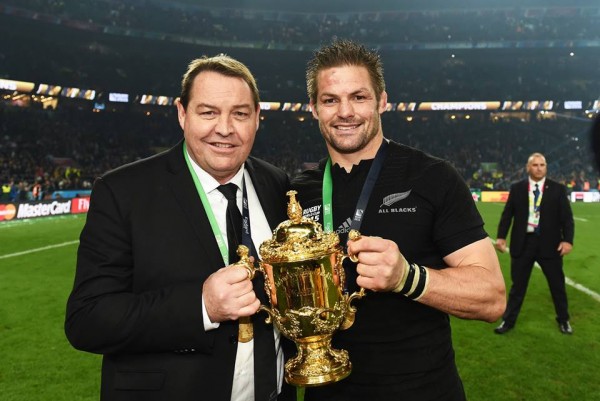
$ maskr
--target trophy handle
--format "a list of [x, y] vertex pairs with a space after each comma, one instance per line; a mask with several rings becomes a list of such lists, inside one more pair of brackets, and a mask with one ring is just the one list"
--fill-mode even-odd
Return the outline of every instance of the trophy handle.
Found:
[[[271, 287], [270, 283], [272, 282], [272, 275], [270, 278], [267, 272], [262, 261], [259, 261], [258, 268], [254, 269], [260, 272], [263, 276], [264, 280], [264, 289], [268, 299], [271, 305], [273, 305], [273, 301], [272, 297], [275, 297], [271, 292]], [[259, 311], [265, 311], [268, 315], [266, 319], [265, 318], [265, 323], [269, 324], [272, 323], [275, 316], [273, 309], [265, 305], [261, 304]]]
[[346, 295], [345, 301], [347, 306], [346, 313], [342, 322], [340, 326], [340, 330], [345, 330], [351, 327], [355, 320], [356, 311], [357, 311], [356, 307], [352, 306], [351, 303], [354, 299], [359, 299], [363, 298], [366, 294], [365, 289], [361, 287], [359, 291], [353, 293], [349, 296]]
[[[366, 294], [365, 289], [360, 286], [360, 290], [349, 295], [349, 297], [346, 293], [345, 300], [347, 308], [346, 313], [340, 327], [341, 330], [345, 330], [351, 327], [355, 321], [355, 317], [357, 309], [353, 306], [351, 304], [353, 300], [363, 298]], [[353, 262], [358, 262], [358, 258], [357, 255], [352, 255], [344, 255], [340, 260], [340, 270], [341, 272], [345, 271], [341, 265], [341, 262], [346, 258], [350, 259]], [[349, 233], [348, 238], [351, 240], [355, 240], [359, 239], [361, 235], [359, 231], [352, 229]], [[343, 272], [341, 275], [346, 276]]]
[[[240, 260], [232, 265], [243, 267], [247, 270], [248, 278], [251, 281], [254, 277], [255, 273], [255, 269], [250, 261], [249, 256], [249, 248], [243, 245], [239, 245], [236, 252], [239, 257], [240, 255]], [[253, 339], [253, 327], [250, 316], [239, 317], [238, 341], [242, 343], [247, 343]]]
[[[240, 258], [240, 260], [233, 265], [244, 267], [247, 271], [249, 281], [253, 279], [257, 271], [263, 274], [264, 280], [264, 288], [270, 301], [271, 295], [269, 285], [268, 276], [261, 261], [258, 268], [254, 267], [250, 260], [248, 247], [244, 245], [238, 245], [237, 253]], [[249, 317], [241, 317], [239, 320], [240, 329], [239, 330], [238, 341], [243, 342], [247, 342], [253, 338], [253, 331], [252, 324]], [[257, 313], [263, 311], [267, 312], [268, 316], [264, 322], [268, 324], [272, 323], [273, 313], [272, 309], [262, 304], [261, 304]], [[243, 336], [242, 332], [246, 333]], [[246, 341], [242, 341], [243, 338]]]
[[260, 308], [259, 306], [259, 311], [263, 311], [267, 313], [268, 315], [266, 319], [265, 318], [265, 323], [269, 324], [272, 323], [274, 315], [272, 309], [266, 306], [261, 304]]
[[[268, 276], [263, 266], [263, 262], [259, 262], [259, 268], [256, 267], [250, 262], [249, 251], [248, 247], [244, 245], [238, 245], [237, 252], [238, 256], [240, 256], [240, 260], [233, 265], [244, 267], [247, 271], [249, 281], [254, 278], [257, 271], [263, 274], [264, 280], [264, 288], [270, 301], [271, 295], [269, 285]], [[257, 313], [260, 311], [264, 311], [268, 313], [268, 318], [264, 321], [268, 324], [271, 323], [273, 315], [272, 309], [262, 304], [261, 304]], [[249, 317], [244, 317], [239, 319], [240, 321], [240, 337], [242, 330], [242, 324], [244, 324], [244, 330], [248, 330], [245, 327], [247, 322], [251, 322]], [[251, 332], [250, 337], [246, 342], [252, 339], [253, 335]], [[250, 330], [252, 330], [251, 323], [250, 324]]]

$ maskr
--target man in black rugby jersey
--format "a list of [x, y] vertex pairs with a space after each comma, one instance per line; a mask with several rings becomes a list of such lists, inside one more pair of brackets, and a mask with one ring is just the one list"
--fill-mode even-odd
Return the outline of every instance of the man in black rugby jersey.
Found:
[[363, 287], [369, 290], [366, 297], [356, 303], [358, 311], [354, 325], [350, 329], [334, 334], [334, 346], [348, 350], [354, 371], [348, 378], [331, 385], [307, 388], [305, 400], [462, 400], [466, 398], [455, 363], [448, 315], [493, 322], [501, 316], [505, 306], [505, 287], [498, 260], [491, 242], [483, 228], [483, 223], [465, 183], [449, 163], [412, 148], [384, 139], [380, 117], [387, 103], [381, 60], [377, 54], [354, 42], [337, 40], [317, 50], [308, 65], [307, 84], [313, 116], [317, 119], [330, 156], [315, 169], [301, 173], [293, 182], [305, 215], [323, 224], [325, 230], [337, 231], [344, 245], [349, 229], [358, 228], [363, 237], [348, 243], [347, 253], [358, 255], [358, 264], [346, 267], [348, 292]]

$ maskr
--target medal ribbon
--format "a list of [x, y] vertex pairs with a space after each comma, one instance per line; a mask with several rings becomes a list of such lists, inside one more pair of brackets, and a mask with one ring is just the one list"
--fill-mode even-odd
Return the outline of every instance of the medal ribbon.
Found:
[[[203, 206], [209, 220], [212, 231], [218, 246], [225, 265], [229, 265], [231, 261], [229, 261], [227, 242], [226, 236], [223, 235], [219, 227], [206, 194], [196, 173], [193, 167], [184, 142], [183, 151], [185, 160], [194, 182], [197, 191], [200, 197]], [[251, 233], [247, 193], [244, 175], [242, 182], [242, 191], [243, 195], [242, 204], [243, 205], [242, 212], [243, 229], [242, 232], [242, 243], [248, 247], [251, 255], [257, 257], [257, 253], [251, 238]]]
[[[354, 229], [359, 230], [362, 223], [362, 218], [372, 191], [379, 175], [384, 161], [387, 154], [388, 141], [384, 138], [378, 150], [360, 194], [350, 227], [350, 229]], [[331, 173], [331, 158], [328, 158], [324, 171], [322, 189], [324, 232], [333, 232], [332, 197], [333, 187]]]

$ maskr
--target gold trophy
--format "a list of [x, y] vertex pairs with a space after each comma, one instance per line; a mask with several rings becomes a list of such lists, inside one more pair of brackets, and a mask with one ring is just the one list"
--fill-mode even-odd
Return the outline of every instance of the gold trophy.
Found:
[[[261, 260], [258, 269], [265, 275], [265, 289], [272, 307], [261, 305], [260, 309], [268, 313], [267, 323], [273, 322], [283, 335], [295, 342], [299, 354], [285, 363], [285, 379], [289, 384], [297, 386], [317, 386], [342, 380], [350, 374], [352, 367], [347, 351], [330, 348], [333, 332], [347, 329], [353, 324], [356, 310], [350, 303], [357, 298], [362, 298], [365, 294], [363, 289], [350, 295], [343, 293], [345, 278], [342, 262], [346, 256], [339, 245], [339, 236], [335, 233], [324, 233], [320, 224], [310, 219], [302, 217], [302, 210], [295, 196], [297, 191], [289, 191], [288, 215], [289, 220], [282, 222], [274, 231], [272, 239], [264, 241], [260, 247]], [[349, 233], [350, 240], [356, 239], [361, 235], [354, 230]], [[251, 265], [247, 266], [251, 278], [253, 269]]]

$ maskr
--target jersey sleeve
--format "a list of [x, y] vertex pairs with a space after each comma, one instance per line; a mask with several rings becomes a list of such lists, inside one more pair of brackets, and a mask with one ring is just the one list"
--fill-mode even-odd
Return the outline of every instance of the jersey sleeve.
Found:
[[437, 211], [433, 230], [434, 240], [443, 255], [447, 255], [470, 244], [488, 236], [483, 227], [484, 223], [477, 209], [468, 186], [453, 167], [448, 163], [444, 162], [439, 164], [432, 172], [438, 177], [435, 181], [439, 182], [439, 197], [437, 197]]

